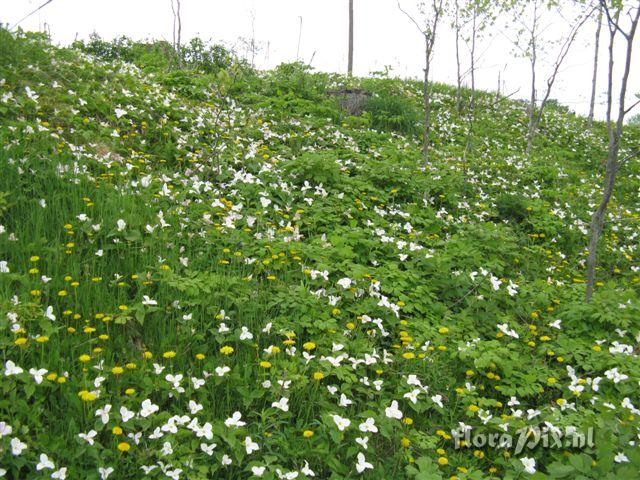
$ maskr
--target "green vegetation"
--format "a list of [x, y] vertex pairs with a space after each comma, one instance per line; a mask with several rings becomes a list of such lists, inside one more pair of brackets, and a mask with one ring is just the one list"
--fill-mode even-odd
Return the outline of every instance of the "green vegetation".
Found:
[[[635, 159], [624, 165], [604, 230], [596, 292], [590, 304], [584, 304], [585, 249], [590, 212], [598, 201], [607, 141], [605, 127], [556, 107], [545, 113], [532, 155], [525, 156], [526, 104], [478, 91], [472, 145], [463, 163], [468, 121], [456, 111], [455, 88], [434, 85], [432, 160], [421, 166], [421, 83], [388, 78], [360, 79], [317, 73], [298, 63], [259, 73], [226, 51], [197, 41], [183, 48], [185, 69], [176, 71], [172, 52], [164, 43], [104, 42], [97, 38], [70, 48], [53, 48], [42, 35], [0, 32], [0, 352], [0, 471], [8, 478], [111, 479], [306, 478], [436, 479], [533, 478], [635, 479], [640, 468], [639, 429], [640, 240], [640, 167]], [[519, 431], [532, 427], [594, 429], [594, 445], [577, 448], [570, 445], [516, 449]], [[372, 93], [362, 117], [348, 116], [328, 92], [349, 85]], [[467, 424], [473, 434], [512, 434], [512, 448], [467, 445], [456, 450], [454, 433]], [[627, 154], [640, 146], [640, 127], [628, 126], [622, 151]]]

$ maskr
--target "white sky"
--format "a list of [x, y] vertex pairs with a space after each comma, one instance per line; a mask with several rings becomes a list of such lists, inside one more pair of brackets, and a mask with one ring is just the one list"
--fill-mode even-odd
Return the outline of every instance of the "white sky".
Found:
[[[237, 47], [240, 53], [247, 53], [238, 38], [254, 38], [263, 48], [254, 58], [258, 68], [271, 68], [282, 62], [295, 61], [301, 16], [302, 20], [300, 59], [309, 62], [318, 70], [346, 72], [347, 59], [348, 0], [182, 0], [182, 42], [196, 36]], [[170, 0], [55, 0], [20, 25], [26, 30], [49, 29], [55, 43], [68, 44], [76, 38], [85, 39], [94, 31], [107, 40], [124, 34], [135, 39], [156, 38], [171, 41], [173, 20]], [[404, 77], [421, 77], [424, 61], [423, 40], [416, 28], [398, 9], [396, 0], [355, 0], [354, 74], [365, 75], [391, 65], [393, 74]], [[506, 37], [514, 37], [513, 22], [504, 17], [488, 28], [488, 33], [497, 32], [478, 47], [478, 52], [485, 52], [478, 65], [477, 82], [479, 88], [496, 90], [499, 70], [503, 81], [503, 93], [510, 93], [520, 89], [514, 97], [529, 98], [530, 75], [527, 61], [515, 58], [513, 47]], [[563, 66], [551, 96], [580, 113], [587, 114], [591, 85], [593, 46], [595, 22], [589, 22], [583, 28]], [[456, 73], [454, 35], [448, 26], [442, 22], [436, 44], [436, 51], [432, 68], [434, 80], [455, 84]], [[11, 25], [41, 4], [45, 0], [0, 0], [0, 21]], [[604, 27], [601, 38], [600, 68], [596, 115], [604, 117], [604, 99], [607, 33]], [[640, 91], [640, 55], [637, 44], [630, 79], [629, 101]], [[566, 24], [558, 22], [548, 27], [548, 38], [557, 37], [567, 30]], [[538, 74], [540, 96], [550, 64], [543, 64]], [[417, 2], [411, 0], [401, 0], [404, 7], [409, 8]]]

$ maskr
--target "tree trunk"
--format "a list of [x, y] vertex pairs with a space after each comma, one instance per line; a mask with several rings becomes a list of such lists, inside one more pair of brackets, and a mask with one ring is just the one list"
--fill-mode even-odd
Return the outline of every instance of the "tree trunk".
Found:
[[469, 105], [469, 110], [467, 116], [467, 131], [463, 156], [464, 192], [466, 195], [468, 155], [472, 147], [474, 130], [476, 93], [475, 84], [475, 58], [477, 34], [477, 9], [474, 8], [472, 20], [472, 32], [470, 54], [470, 66], [471, 88], [471, 93]]
[[631, 27], [628, 33], [621, 32], [626, 40], [626, 54], [624, 71], [621, 82], [618, 101], [618, 109], [617, 122], [613, 123], [611, 113], [612, 107], [614, 54], [613, 50], [615, 37], [619, 30], [619, 12], [613, 20], [607, 11], [607, 19], [610, 33], [607, 95], [607, 126], [609, 138], [603, 194], [600, 204], [592, 217], [590, 229], [589, 254], [587, 260], [587, 281], [585, 299], [587, 303], [592, 299], [595, 283], [595, 272], [597, 261], [597, 248], [604, 224], [604, 216], [609, 202], [613, 193], [617, 173], [620, 167], [619, 158], [619, 150], [624, 120], [627, 110], [625, 110], [625, 100], [631, 64], [633, 43], [640, 15], [640, 5], [638, 5], [634, 16], [629, 12], [631, 19]]
[[455, 49], [456, 53], [457, 75], [456, 105], [456, 110], [459, 114], [461, 111], [461, 90], [462, 86], [461, 69], [460, 57], [459, 48], [460, 34], [459, 13], [459, 7], [458, 0], [455, 0]]
[[600, 5], [598, 16], [598, 20], [596, 32], [595, 36], [594, 59], [593, 68], [592, 85], [590, 101], [590, 107], [588, 117], [588, 123], [590, 129], [593, 122], [595, 102], [596, 93], [597, 73], [598, 69], [599, 47], [600, 34], [601, 30], [602, 22], [602, 17], [603, 13], [602, 8]]
[[349, 27], [348, 50], [348, 75], [351, 76], [353, 71], [353, 0], [349, 0]]
[[177, 6], [176, 12], [177, 20], [177, 27], [176, 48], [178, 68], [182, 68], [182, 64], [181, 41], [181, 7], [180, 0], [176, 0]]
[[423, 141], [423, 149], [422, 149], [424, 164], [426, 166], [429, 160], [430, 126], [430, 90], [429, 79], [431, 55], [431, 49], [429, 37], [425, 35], [425, 58], [424, 81], [423, 99], [425, 112], [425, 123]]
[[537, 47], [536, 43], [537, 39], [537, 34], [536, 30], [537, 22], [537, 0], [534, 4], [534, 9], [533, 24], [531, 32], [531, 56], [530, 60], [531, 74], [531, 91], [529, 109], [529, 117], [527, 137], [527, 144], [525, 153], [528, 155], [531, 151], [533, 146], [533, 139], [535, 130], [536, 114], [536, 73], [537, 51]]

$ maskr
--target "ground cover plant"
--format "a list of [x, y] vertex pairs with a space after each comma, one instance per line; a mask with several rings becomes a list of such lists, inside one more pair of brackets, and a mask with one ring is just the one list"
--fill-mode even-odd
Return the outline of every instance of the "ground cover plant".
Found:
[[[434, 85], [432, 161], [424, 167], [421, 156], [421, 83], [385, 77], [360, 79], [317, 73], [296, 62], [269, 72], [256, 72], [219, 46], [212, 50], [196, 41], [183, 70], [177, 70], [163, 45], [93, 41], [68, 48], [53, 47], [42, 35], [0, 31], [0, 352], [0, 475], [7, 478], [112, 479], [306, 478], [437, 479], [531, 478], [636, 479], [640, 470], [639, 323], [640, 168], [636, 159], [625, 165], [605, 224], [596, 292], [590, 304], [583, 301], [588, 222], [599, 195], [607, 139], [605, 126], [549, 105], [531, 155], [525, 155], [527, 117], [526, 104], [477, 91], [473, 144], [465, 156], [468, 123], [456, 107], [455, 87]], [[372, 93], [361, 117], [347, 116], [330, 92], [347, 86]], [[622, 152], [631, 152], [640, 145], [640, 128], [628, 126]], [[513, 445], [472, 440], [513, 435]], [[574, 436], [592, 430], [588, 445], [573, 445]], [[562, 431], [561, 443], [539, 441]], [[516, 447], [523, 431], [532, 445]]]

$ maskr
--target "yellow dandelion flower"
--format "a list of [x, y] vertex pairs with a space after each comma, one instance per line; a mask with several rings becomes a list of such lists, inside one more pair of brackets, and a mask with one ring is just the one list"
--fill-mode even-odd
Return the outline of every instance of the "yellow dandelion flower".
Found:
[[232, 354], [234, 351], [233, 347], [229, 346], [230, 345], [226, 345], [220, 348], [220, 353], [227, 356]]

